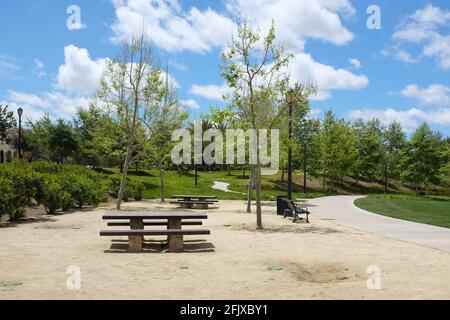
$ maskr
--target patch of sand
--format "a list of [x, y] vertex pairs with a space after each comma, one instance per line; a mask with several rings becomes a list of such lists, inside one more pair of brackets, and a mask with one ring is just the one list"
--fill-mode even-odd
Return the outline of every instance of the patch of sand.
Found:
[[[436, 250], [338, 226], [331, 221], [321, 220], [311, 215], [311, 224], [296, 223], [275, 214], [276, 208], [273, 203], [263, 203], [265, 230], [259, 231], [255, 229], [255, 215], [245, 213], [246, 201], [220, 201], [217, 207], [206, 211], [209, 217], [204, 226], [212, 231], [211, 236], [186, 236], [186, 252], [177, 254], [165, 252], [164, 237], [146, 238], [145, 254], [126, 253], [127, 243], [125, 238], [112, 239], [99, 237], [99, 231], [107, 228], [101, 217], [105, 210], [113, 209], [113, 205], [46, 218], [0, 229], [0, 284], [0, 299], [379, 299], [422, 299], [450, 298], [450, 254]], [[134, 210], [143, 208], [157, 212], [171, 210], [180, 211], [173, 206], [152, 201], [125, 204], [125, 209]], [[70, 291], [66, 284], [70, 274], [66, 272], [70, 266], [78, 266], [81, 271], [81, 291]], [[381, 271], [382, 290], [368, 290], [368, 266], [378, 266]]]

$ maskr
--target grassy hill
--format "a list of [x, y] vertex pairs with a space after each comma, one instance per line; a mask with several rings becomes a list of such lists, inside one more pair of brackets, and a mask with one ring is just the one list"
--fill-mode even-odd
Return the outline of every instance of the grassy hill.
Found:
[[[187, 194], [214, 195], [219, 197], [219, 199], [242, 200], [246, 199], [249, 171], [244, 178], [242, 171], [232, 171], [230, 176], [226, 171], [204, 172], [199, 172], [198, 186], [195, 186], [195, 177], [193, 173], [186, 173], [182, 174], [174, 171], [165, 172], [166, 197], [169, 198], [176, 194]], [[345, 179], [344, 183], [335, 185], [335, 191], [331, 192], [327, 192], [328, 186], [323, 189], [323, 182], [319, 179], [312, 177], [308, 177], [308, 198], [339, 194], [343, 195], [360, 194], [379, 194], [384, 192], [384, 187], [381, 182], [373, 181], [359, 181], [349, 178]], [[149, 199], [155, 199], [159, 198], [159, 173], [155, 170], [147, 170], [137, 171], [131, 170], [129, 174], [131, 178], [140, 180], [145, 184], [146, 188], [144, 194], [144, 198]], [[287, 173], [283, 182], [280, 174], [273, 176], [264, 176], [262, 182], [263, 196], [264, 200], [275, 200], [277, 195], [285, 195], [287, 188]], [[294, 182], [294, 197], [299, 198], [304, 198], [303, 187], [303, 175], [300, 171], [296, 171], [293, 176]], [[397, 183], [390, 184], [390, 193], [397, 194], [413, 194], [413, 190], [410, 189]], [[224, 182], [230, 184], [229, 189], [236, 192], [230, 193], [212, 189], [214, 181]], [[450, 195], [450, 191], [437, 186], [432, 186], [431, 190], [433, 194]], [[109, 169], [103, 169], [104, 173], [108, 175], [120, 175], [119, 169]]]

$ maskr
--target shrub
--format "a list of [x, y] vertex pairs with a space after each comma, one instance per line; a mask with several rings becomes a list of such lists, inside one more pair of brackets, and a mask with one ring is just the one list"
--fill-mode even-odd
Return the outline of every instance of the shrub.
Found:
[[[33, 174], [29, 167], [20, 162], [17, 161], [12, 164], [3, 164], [0, 168], [0, 176], [4, 178], [4, 184], [7, 183], [12, 192], [11, 196], [7, 198], [10, 203], [6, 206], [10, 208], [7, 212], [10, 216], [10, 220], [15, 221], [21, 218], [25, 211], [25, 206], [29, 204], [34, 193]], [[7, 188], [4, 188], [4, 192], [7, 192]]]
[[0, 175], [0, 216], [4, 214], [10, 216], [11, 218], [19, 216], [23, 214], [24, 208], [22, 207], [16, 208], [14, 204], [14, 191], [12, 187], [12, 182], [8, 179], [5, 178]]
[[69, 193], [63, 190], [61, 186], [58, 182], [57, 176], [52, 174], [40, 174], [39, 178], [37, 178], [36, 182], [37, 188], [36, 186], [34, 197], [37, 202], [45, 207], [47, 214], [55, 214], [58, 209], [63, 209], [63, 211], [66, 211], [72, 207], [73, 203], [73, 199]]
[[81, 208], [85, 205], [95, 205], [100, 202], [105, 200], [105, 192], [106, 190], [105, 185], [99, 178], [95, 179], [75, 173], [71, 173], [66, 175], [62, 175], [58, 178], [62, 189], [69, 193], [73, 200], [73, 204]]
[[[133, 180], [127, 177], [127, 181], [123, 196], [123, 201], [128, 201], [131, 199], [138, 201], [142, 200], [143, 196], [143, 193], [145, 189], [145, 185], [141, 181], [137, 180]], [[117, 198], [119, 193], [120, 185], [120, 181], [121, 181], [120, 177], [110, 177], [110, 188], [111, 192], [110, 193], [113, 197]]]

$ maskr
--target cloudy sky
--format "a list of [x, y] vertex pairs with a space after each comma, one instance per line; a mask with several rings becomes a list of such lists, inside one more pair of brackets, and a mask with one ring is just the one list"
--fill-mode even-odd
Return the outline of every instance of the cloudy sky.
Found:
[[[385, 124], [397, 119], [409, 133], [425, 120], [435, 129], [450, 136], [450, 2], [446, 0], [388, 0], [114, 0], [16, 0], [3, 3], [0, 13], [0, 103], [25, 108], [25, 118], [36, 119], [47, 112], [53, 117], [71, 118], [78, 106], [86, 106], [96, 87], [107, 58], [113, 58], [118, 54], [120, 42], [129, 38], [144, 22], [149, 30], [160, 60], [169, 63], [170, 73], [186, 108], [190, 109], [193, 116], [207, 112], [211, 105], [222, 105], [221, 96], [227, 90], [219, 74], [220, 52], [229, 42], [237, 22], [246, 17], [265, 31], [275, 19], [278, 40], [294, 55], [290, 68], [292, 81], [313, 81], [319, 86], [319, 92], [312, 102], [313, 114], [319, 116], [331, 109], [347, 119], [379, 117]], [[370, 5], [377, 5], [381, 11], [381, 29], [368, 29], [367, 22], [370, 15], [367, 11]], [[69, 19], [80, 8], [80, 20]]]

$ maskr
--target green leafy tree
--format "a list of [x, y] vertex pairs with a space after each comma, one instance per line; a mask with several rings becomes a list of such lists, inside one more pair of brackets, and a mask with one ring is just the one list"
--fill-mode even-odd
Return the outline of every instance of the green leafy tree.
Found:
[[143, 118], [143, 122], [146, 129], [146, 134], [148, 141], [148, 148], [152, 162], [158, 167], [160, 182], [160, 198], [161, 202], [165, 201], [164, 171], [168, 166], [172, 149], [174, 145], [171, 138], [174, 131], [183, 127], [189, 115], [182, 107], [174, 89], [169, 83], [168, 72], [166, 72], [165, 84], [161, 79], [161, 70], [154, 68], [148, 78], [147, 89], [145, 93], [145, 97], [146, 107]]
[[352, 175], [355, 168], [355, 160], [358, 156], [358, 150], [356, 146], [357, 139], [354, 132], [344, 120], [337, 120], [334, 114], [330, 110], [325, 114], [320, 133], [316, 138], [319, 150], [319, 172], [323, 179], [323, 189], [328, 181], [333, 192], [336, 182], [343, 182], [344, 177]]
[[417, 195], [419, 195], [421, 189], [426, 186], [436, 178], [441, 164], [441, 156], [439, 152], [441, 145], [441, 135], [433, 132], [425, 122], [415, 131], [402, 152], [402, 169], [401, 178], [403, 182], [411, 184], [415, 190]]
[[8, 106], [4, 106], [0, 104], [0, 140], [5, 140], [7, 137], [7, 133], [8, 129], [10, 129], [16, 127], [17, 123], [13, 111], [8, 111]]
[[[231, 94], [227, 97], [231, 106], [235, 109], [238, 115], [248, 123], [252, 129], [272, 129], [276, 121], [286, 109], [285, 99], [284, 99], [288, 84], [288, 76], [286, 71], [291, 55], [287, 54], [283, 47], [275, 45], [275, 27], [273, 23], [267, 35], [262, 40], [258, 31], [253, 30], [246, 21], [238, 27], [237, 37], [232, 40], [230, 47], [223, 52], [222, 57], [223, 63], [221, 67], [221, 73], [231, 90]], [[256, 201], [257, 228], [262, 230], [261, 187], [261, 160], [258, 153], [255, 167]]]
[[356, 171], [359, 176], [372, 180], [378, 177], [380, 172], [380, 165], [383, 159], [383, 128], [379, 119], [373, 119], [366, 123], [361, 120], [358, 120], [352, 125], [357, 139], [356, 146], [358, 150], [358, 159]]
[[72, 125], [63, 121], [65, 120], [59, 119], [56, 124], [50, 127], [50, 131], [48, 135], [48, 149], [52, 152], [54, 159], [58, 162], [63, 163], [67, 163], [68, 156], [74, 156], [78, 150], [78, 141], [74, 132]]
[[400, 123], [393, 121], [383, 133], [384, 143], [384, 153], [382, 165], [383, 165], [383, 175], [384, 179], [385, 193], [387, 193], [389, 189], [389, 179], [399, 179], [401, 171], [400, 163], [401, 159], [401, 152], [405, 145], [406, 141], [406, 137], [404, 132]]
[[49, 147], [50, 133], [53, 127], [52, 121], [47, 113], [41, 118], [34, 122], [28, 122], [29, 130], [24, 132], [24, 150], [31, 153], [32, 160], [51, 160], [53, 156]]
[[122, 45], [122, 53], [119, 58], [108, 62], [100, 84], [100, 88], [97, 94], [97, 98], [109, 111], [118, 125], [116, 128], [122, 130], [121, 137], [125, 136], [125, 155], [122, 170], [120, 187], [117, 202], [117, 209], [120, 210], [127, 181], [128, 167], [132, 161], [132, 157], [137, 148], [136, 142], [140, 140], [137, 138], [140, 122], [140, 116], [145, 109], [145, 96], [148, 90], [148, 79], [152, 65], [152, 50], [144, 28], [141, 33], [130, 41]]

